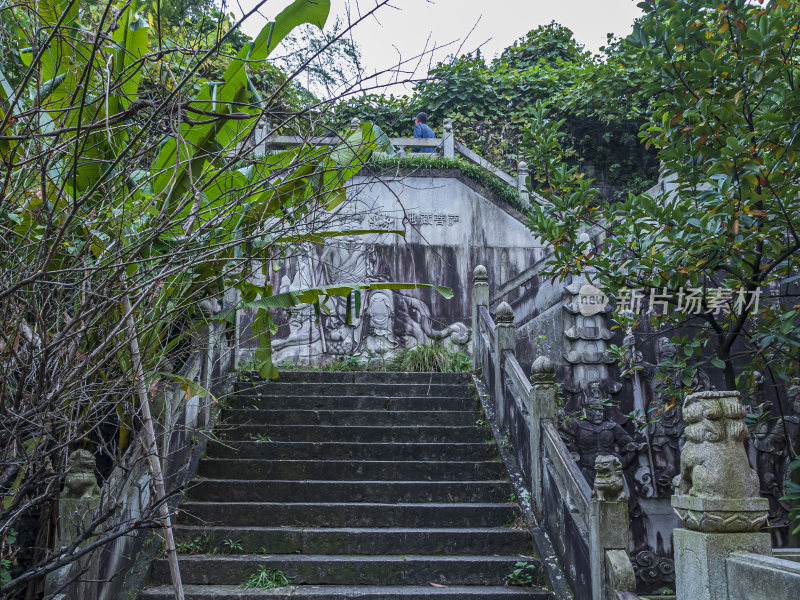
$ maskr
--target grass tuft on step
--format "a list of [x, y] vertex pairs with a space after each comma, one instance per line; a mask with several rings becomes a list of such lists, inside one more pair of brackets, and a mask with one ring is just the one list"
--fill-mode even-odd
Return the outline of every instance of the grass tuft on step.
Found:
[[265, 566], [261, 566], [258, 571], [252, 574], [241, 586], [244, 589], [267, 589], [284, 587], [289, 585], [288, 579], [283, 571], [277, 569], [271, 570]]

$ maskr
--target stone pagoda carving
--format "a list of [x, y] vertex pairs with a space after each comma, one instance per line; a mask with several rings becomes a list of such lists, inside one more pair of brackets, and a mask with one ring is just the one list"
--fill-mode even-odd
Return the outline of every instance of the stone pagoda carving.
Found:
[[576, 408], [582, 408], [599, 399], [590, 396], [598, 394], [598, 389], [606, 397], [619, 391], [623, 385], [611, 379], [608, 365], [613, 364], [615, 360], [607, 354], [608, 342], [613, 338], [613, 333], [606, 328], [605, 317], [609, 309], [593, 304], [588, 311], [584, 301], [587, 297], [586, 290], [594, 287], [579, 283], [573, 283], [565, 288], [569, 296], [563, 305], [565, 326], [566, 350], [563, 356], [567, 367], [565, 375], [565, 390], [571, 393], [577, 401]]

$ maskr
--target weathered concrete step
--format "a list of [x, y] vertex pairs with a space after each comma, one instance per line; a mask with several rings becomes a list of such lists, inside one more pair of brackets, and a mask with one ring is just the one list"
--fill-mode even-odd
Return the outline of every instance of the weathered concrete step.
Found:
[[266, 526], [341, 527], [501, 527], [512, 523], [519, 512], [516, 504], [506, 503], [341, 503], [226, 502], [222, 503], [189, 501], [181, 504], [176, 523], [189, 525]]
[[[352, 556], [294, 554], [262, 556], [247, 555], [235, 556], [205, 555], [181, 556], [179, 560], [182, 578], [185, 584], [201, 584], [234, 585], [241, 584], [262, 567], [281, 570], [292, 584], [331, 585], [427, 585], [431, 582], [447, 585], [503, 585], [517, 561], [525, 560], [540, 567], [537, 559], [519, 556]], [[164, 558], [154, 561], [152, 574], [155, 582], [164, 583], [169, 581], [168, 563]]]
[[374, 395], [385, 397], [401, 397], [412, 396], [466, 398], [476, 397], [475, 388], [470, 385], [457, 384], [421, 383], [376, 383], [372, 382], [356, 383], [340, 383], [330, 382], [308, 383], [295, 383], [278, 381], [272, 382], [252, 382], [251, 387], [243, 386], [236, 391], [238, 397], [299, 395], [348, 396]]
[[177, 542], [185, 544], [189, 543], [203, 552], [226, 554], [336, 554], [340, 555], [423, 554], [428, 555], [533, 554], [531, 537], [527, 530], [504, 528], [330, 528], [176, 526], [175, 531]]
[[193, 481], [188, 492], [190, 499], [207, 502], [248, 501], [290, 502], [330, 501], [335, 502], [398, 502], [402, 503], [421, 502], [506, 502], [513, 491], [511, 483], [507, 481], [461, 481], [457, 482], [407, 481], [295, 481], [269, 480], [261, 481], [245, 480], [214, 479]]
[[374, 395], [348, 396], [320, 395], [310, 396], [304, 395], [249, 396], [239, 393], [230, 408], [240, 409], [253, 408], [257, 409], [328, 410], [383, 410], [396, 411], [461, 410], [474, 411], [479, 409], [479, 402], [476, 398], [411, 396], [405, 397], [390, 397]]
[[207, 478], [264, 480], [269, 479], [294, 480], [310, 479], [319, 480], [371, 480], [394, 481], [438, 481], [489, 480], [506, 479], [507, 475], [504, 464], [500, 461], [381, 461], [329, 460], [325, 461], [313, 460], [306, 461], [298, 460], [269, 461], [242, 459], [219, 459], [205, 458], [200, 463], [199, 476]]
[[218, 458], [279, 459], [307, 460], [314, 459], [403, 460], [472, 460], [487, 461], [499, 456], [495, 443], [442, 443], [436, 444], [414, 443], [405, 444], [389, 443], [319, 442], [239, 441], [222, 443], [216, 442], [209, 445], [208, 456]]
[[[295, 371], [282, 370], [277, 381], [288, 383], [323, 383], [327, 382], [344, 383], [398, 383], [402, 384], [411, 383], [466, 384], [472, 384], [472, 378], [470, 373], [418, 373], [390, 371], [386, 372], [369, 372], [363, 371], [355, 372]], [[266, 383], [263, 379], [254, 378], [237, 382], [237, 388], [252, 387], [252, 382]]]
[[218, 436], [225, 440], [252, 440], [256, 436], [269, 436], [273, 441], [318, 442], [328, 441], [343, 442], [407, 443], [411, 442], [434, 443], [454, 443], [485, 442], [493, 439], [491, 431], [484, 427], [473, 424], [466, 426], [342, 426], [320, 425], [260, 425], [246, 424], [232, 425], [220, 424], [214, 429]]
[[270, 410], [226, 409], [224, 413], [224, 423], [228, 425], [250, 423], [273, 425], [289, 424], [306, 425], [410, 425], [443, 425], [460, 426], [473, 425], [482, 417], [479, 411], [414, 411], [352, 410]]
[[[528, 588], [504, 586], [448, 586], [444, 588], [435, 588], [427, 584], [419, 586], [291, 586], [275, 589], [244, 589], [240, 586], [198, 585], [188, 585], [184, 588], [186, 600], [261, 600], [265, 599], [278, 600], [302, 599], [325, 600], [424, 600], [431, 597], [443, 600], [520, 600], [524, 598], [554, 598], [552, 592], [539, 588]], [[163, 585], [145, 589], [139, 596], [140, 600], [174, 600], [174, 591], [172, 586]]]

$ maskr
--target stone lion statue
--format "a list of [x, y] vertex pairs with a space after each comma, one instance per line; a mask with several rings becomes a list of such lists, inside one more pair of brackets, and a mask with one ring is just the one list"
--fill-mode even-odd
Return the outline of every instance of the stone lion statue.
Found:
[[95, 477], [95, 460], [93, 455], [89, 452], [85, 450], [76, 450], [69, 456], [69, 462], [68, 471], [64, 481], [64, 488], [63, 495], [65, 498], [78, 499], [85, 499], [96, 498], [100, 496], [101, 492]]
[[751, 469], [742, 443], [748, 436], [748, 429], [744, 422], [745, 412], [739, 401], [739, 392], [723, 392], [707, 391], [689, 395], [684, 403], [683, 412], [686, 440], [681, 457], [681, 472], [673, 481], [677, 494], [701, 498], [738, 498], [759, 497], [759, 483], [756, 473]]
[[627, 498], [624, 487], [624, 483], [621, 462], [617, 456], [609, 455], [598, 455], [595, 460], [595, 467], [596, 475], [594, 480], [592, 497], [599, 500], [614, 501], [621, 501]]

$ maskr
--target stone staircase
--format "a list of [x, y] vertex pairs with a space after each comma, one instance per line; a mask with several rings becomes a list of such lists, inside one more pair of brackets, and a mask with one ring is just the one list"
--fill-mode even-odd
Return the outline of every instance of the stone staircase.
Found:
[[[458, 374], [354, 373], [287, 372], [276, 382], [243, 382], [216, 430], [220, 440], [212, 443], [175, 521], [186, 600], [230, 600], [242, 598], [313, 598], [319, 600], [406, 600], [427, 598], [499, 600], [554, 597], [543, 586], [544, 577], [489, 427], [485, 426], [470, 376]], [[172, 600], [167, 560], [159, 558], [152, 564], [151, 585], [140, 594], [140, 600]], [[508, 575], [527, 562], [517, 581], [529, 586], [508, 585]], [[244, 588], [261, 574], [260, 585], [287, 583], [279, 588]]]

